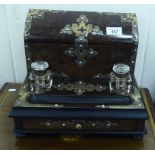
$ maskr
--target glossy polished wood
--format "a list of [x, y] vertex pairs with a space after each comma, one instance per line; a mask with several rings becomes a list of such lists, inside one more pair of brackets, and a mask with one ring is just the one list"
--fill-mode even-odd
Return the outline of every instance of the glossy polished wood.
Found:
[[[9, 113], [14, 102], [15, 102], [20, 86], [20, 84], [6, 84], [3, 88], [0, 93], [0, 149], [155, 149], [155, 138], [153, 137], [152, 130], [151, 130], [149, 122], [146, 123], [147, 130], [147, 134], [145, 135], [143, 140], [140, 140], [140, 141], [128, 138], [123, 138], [102, 137], [98, 137], [85, 138], [87, 137], [75, 138], [78, 140], [74, 141], [63, 141], [61, 137], [36, 137], [32, 137], [16, 138], [15, 134], [12, 132], [13, 128], [13, 120], [9, 117]], [[15, 88], [18, 90], [15, 92], [8, 92], [9, 87], [10, 88]], [[63, 137], [64, 140], [68, 139], [65, 137]]]
[[[37, 10], [42, 14], [41, 18], [34, 18], [25, 24], [25, 29], [28, 30], [29, 35], [25, 39], [25, 51], [27, 63], [28, 72], [30, 71], [30, 67], [32, 62], [36, 61], [41, 60], [47, 61], [52, 72], [60, 74], [62, 71], [69, 76], [71, 80], [78, 81], [82, 80], [84, 81], [91, 80], [95, 74], [105, 74], [110, 73], [112, 68], [115, 63], [124, 63], [129, 65], [133, 75], [134, 70], [136, 57], [137, 49], [137, 43], [131, 38], [120, 38], [116, 35], [106, 35], [106, 27], [121, 27], [124, 35], [133, 35], [133, 31], [132, 28], [136, 22], [136, 16], [134, 16], [129, 20], [130, 14], [103, 13], [91, 12], [68, 11], [66, 12], [62, 11], [58, 12], [53, 11]], [[86, 54], [81, 54], [86, 52], [81, 52], [80, 48], [80, 57], [83, 57], [86, 62], [83, 67], [78, 67], [74, 60], [77, 60], [77, 56], [73, 57], [68, 56], [65, 51], [71, 48], [79, 50], [80, 44], [86, 46], [84, 49], [91, 49], [96, 50], [98, 54], [94, 56], [90, 57]], [[71, 34], [60, 33], [63, 28], [68, 24], [71, 26], [72, 24], [76, 25], [75, 27], [80, 33], [87, 31], [86, 40], [88, 41], [88, 45], [82, 40], [75, 44], [76, 35], [76, 31], [71, 30]], [[93, 30], [86, 30], [87, 25], [92, 23], [92, 27], [97, 26], [103, 31], [103, 35], [94, 35], [90, 32]], [[80, 23], [76, 21], [83, 13], [88, 19], [88, 23], [84, 22]], [[32, 15], [32, 10], [28, 12], [28, 17]], [[122, 17], [128, 17], [126, 20], [122, 20]], [[82, 28], [78, 26], [83, 24]], [[137, 26], [133, 28], [137, 29]]]

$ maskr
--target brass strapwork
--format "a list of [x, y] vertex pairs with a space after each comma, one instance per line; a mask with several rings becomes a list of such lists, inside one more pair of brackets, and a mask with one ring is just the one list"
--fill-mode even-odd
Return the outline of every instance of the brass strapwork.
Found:
[[109, 83], [110, 91], [112, 92], [116, 92], [117, 94], [124, 95], [130, 95], [130, 94], [132, 87], [132, 79], [130, 73], [130, 67], [128, 65], [124, 64], [114, 64], [113, 68], [111, 69], [113, 70], [110, 74], [110, 79]]
[[71, 57], [75, 57], [76, 58], [75, 62], [78, 66], [79, 67], [83, 67], [84, 65], [87, 61], [86, 59], [89, 58], [96, 56], [98, 53], [97, 51], [93, 49], [88, 47], [88, 38], [87, 40], [88, 34], [94, 35], [92, 36], [100, 35], [98, 36], [103, 35], [103, 31], [99, 29], [101, 28], [100, 27], [96, 25], [88, 24], [89, 20], [86, 15], [82, 14], [77, 18], [76, 22], [78, 23], [73, 23], [72, 25], [68, 24], [65, 25], [60, 31], [61, 34], [66, 34], [70, 35], [74, 33], [76, 35], [75, 42], [75, 46], [74, 48], [72, 47], [66, 50], [65, 49], [65, 54], [66, 54]]
[[30, 91], [33, 92], [40, 93], [45, 91], [49, 91], [51, 89], [52, 83], [51, 71], [49, 70], [48, 69], [49, 66], [47, 62], [43, 61], [36, 61], [31, 64], [31, 71], [29, 76], [30, 86]]
[[60, 33], [67, 34], [71, 34], [75, 33], [76, 35], [76, 37], [78, 37], [82, 36], [87, 37], [90, 32], [93, 35], [103, 35], [103, 31], [99, 29], [101, 28], [100, 27], [96, 25], [88, 24], [86, 24], [90, 21], [89, 20], [86, 15], [82, 14], [76, 19], [76, 22], [78, 23], [72, 23], [72, 25], [68, 24], [67, 23], [63, 29], [61, 29]]
[[101, 92], [99, 91], [104, 91], [108, 89], [106, 86], [100, 84], [96, 84], [96, 85], [90, 83], [86, 83], [82, 81], [79, 81], [75, 83], [62, 84], [64, 83], [54, 84], [52, 87], [58, 90], [62, 90], [73, 91], [78, 95], [81, 95], [88, 91], [89, 92], [96, 91]]

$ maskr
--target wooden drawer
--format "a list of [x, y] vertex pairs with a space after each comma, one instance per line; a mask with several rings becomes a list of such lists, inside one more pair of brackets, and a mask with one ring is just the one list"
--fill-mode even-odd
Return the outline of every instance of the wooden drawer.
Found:
[[[142, 131], [144, 128], [144, 121], [142, 120], [65, 120], [45, 119], [36, 119], [32, 118], [28, 119], [26, 118], [16, 122], [18, 125], [18, 127], [27, 130], [44, 130], [55, 131], [53, 130], [60, 131]], [[19, 122], [21, 125], [18, 124]]]

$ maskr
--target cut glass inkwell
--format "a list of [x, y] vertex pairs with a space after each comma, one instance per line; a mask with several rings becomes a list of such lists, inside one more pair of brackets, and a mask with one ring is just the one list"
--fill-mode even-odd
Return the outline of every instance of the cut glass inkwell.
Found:
[[110, 87], [110, 91], [113, 92], [114, 92], [121, 95], [129, 95], [131, 91], [132, 77], [131, 79], [130, 71], [130, 67], [128, 65], [121, 63], [119, 64], [114, 64], [113, 69], [112, 67], [112, 72], [110, 74], [110, 81], [109, 83]]
[[36, 61], [32, 63], [31, 64], [31, 70], [29, 78], [30, 82], [30, 91], [38, 93], [46, 91], [49, 91], [52, 85], [52, 82], [51, 71], [49, 70], [48, 69], [49, 66], [47, 62], [43, 61]]

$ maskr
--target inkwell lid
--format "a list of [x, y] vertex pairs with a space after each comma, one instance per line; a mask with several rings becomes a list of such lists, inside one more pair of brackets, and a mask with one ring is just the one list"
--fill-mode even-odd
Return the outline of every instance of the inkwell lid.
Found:
[[114, 64], [113, 68], [112, 69], [115, 74], [120, 75], [126, 75], [128, 72], [129, 74], [130, 68], [128, 65], [121, 63], [119, 64]]

